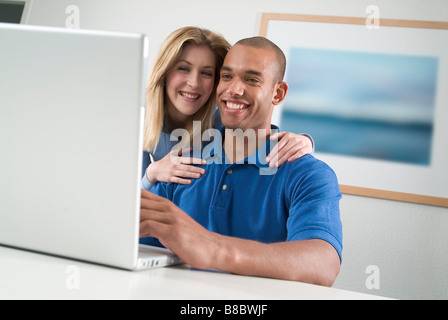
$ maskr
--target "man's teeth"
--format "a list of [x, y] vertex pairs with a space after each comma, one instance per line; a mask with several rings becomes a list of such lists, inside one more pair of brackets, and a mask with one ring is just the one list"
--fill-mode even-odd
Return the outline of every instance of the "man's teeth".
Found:
[[245, 104], [239, 104], [235, 103], [227, 102], [227, 107], [230, 109], [241, 109], [245, 108]]
[[185, 92], [181, 92], [181, 95], [186, 98], [191, 99], [196, 99], [200, 96], [198, 94], [194, 95], [196, 94], [190, 94]]

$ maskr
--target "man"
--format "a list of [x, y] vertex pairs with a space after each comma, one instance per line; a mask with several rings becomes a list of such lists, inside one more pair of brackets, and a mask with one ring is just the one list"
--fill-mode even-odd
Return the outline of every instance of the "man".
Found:
[[[286, 62], [283, 52], [273, 43], [261, 36], [239, 41], [230, 51], [225, 59], [217, 92], [217, 101], [223, 123], [226, 129], [221, 131], [224, 142], [221, 147], [215, 143], [213, 162], [205, 166], [206, 174], [190, 186], [160, 183], [152, 190], [155, 194], [142, 190], [140, 237], [156, 237], [163, 245], [177, 254], [186, 263], [198, 269], [212, 268], [237, 274], [277, 278], [331, 286], [339, 273], [342, 247], [342, 228], [339, 215], [340, 192], [335, 174], [327, 165], [309, 155], [278, 168], [274, 174], [260, 174], [260, 170], [268, 166], [257, 160], [249, 161], [249, 156], [256, 154], [260, 144], [235, 144], [230, 129], [253, 130], [258, 142], [261, 137], [268, 144], [271, 131], [271, 119], [273, 108], [284, 100], [289, 87], [283, 80]], [[146, 238], [143, 243], [153, 244], [154, 239]], [[225, 161], [215, 161], [220, 157]]]

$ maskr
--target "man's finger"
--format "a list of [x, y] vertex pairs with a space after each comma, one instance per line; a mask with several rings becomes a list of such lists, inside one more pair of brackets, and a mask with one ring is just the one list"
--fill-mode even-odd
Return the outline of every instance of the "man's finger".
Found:
[[140, 212], [140, 222], [147, 221], [145, 220], [156, 221], [167, 225], [172, 224], [173, 220], [170, 215], [163, 211], [155, 209], [141, 209]]
[[149, 237], [160, 238], [161, 234], [165, 234], [164, 233], [167, 228], [167, 226], [163, 223], [157, 222], [159, 221], [149, 220], [145, 220], [140, 223], [139, 230], [139, 236], [140, 238]]
[[147, 199], [156, 202], [162, 202], [162, 203], [167, 201], [167, 199], [163, 197], [157, 195], [151, 192], [144, 189], [141, 189], [141, 199]]
[[140, 209], [143, 210], [147, 210], [162, 211], [164, 207], [163, 202], [153, 200], [145, 198], [141, 198], [140, 203]]

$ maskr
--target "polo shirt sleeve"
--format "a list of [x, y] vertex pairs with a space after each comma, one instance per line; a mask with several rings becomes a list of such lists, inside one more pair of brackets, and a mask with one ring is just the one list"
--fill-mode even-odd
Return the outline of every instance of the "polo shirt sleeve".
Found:
[[340, 218], [339, 202], [341, 198], [341, 195], [337, 178], [332, 169], [322, 162], [319, 161], [314, 164], [303, 174], [297, 175], [292, 183], [290, 195], [290, 206], [289, 215], [287, 223], [287, 241], [292, 241], [316, 239], [321, 239], [331, 244], [337, 251], [342, 261], [342, 224]]

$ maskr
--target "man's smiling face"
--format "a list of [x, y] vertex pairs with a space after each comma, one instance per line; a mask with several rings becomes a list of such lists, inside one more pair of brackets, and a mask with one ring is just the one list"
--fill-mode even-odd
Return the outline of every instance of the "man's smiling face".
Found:
[[221, 70], [220, 81], [217, 91], [217, 102], [221, 115], [222, 122], [226, 128], [233, 129], [239, 128], [244, 129], [264, 129], [270, 132], [273, 106], [278, 104], [276, 97], [278, 93], [278, 88], [279, 84], [276, 77], [277, 65], [275, 58], [275, 54], [269, 50], [243, 45], [235, 45], [229, 52], [226, 57], [223, 66]]

